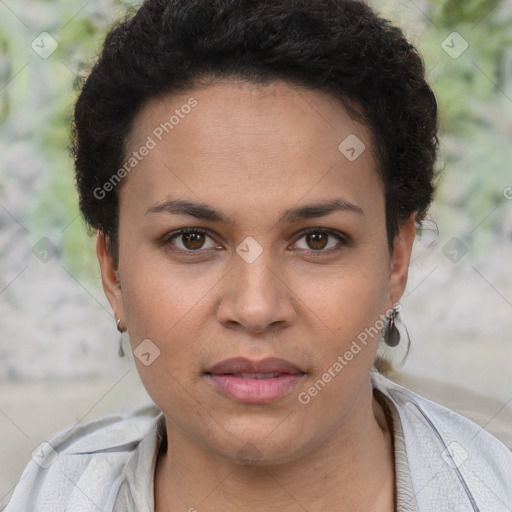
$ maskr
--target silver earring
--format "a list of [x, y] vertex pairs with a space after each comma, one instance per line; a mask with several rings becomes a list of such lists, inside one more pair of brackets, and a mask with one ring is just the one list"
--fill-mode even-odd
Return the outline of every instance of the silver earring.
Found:
[[119, 341], [118, 356], [120, 357], [124, 357], [125, 355], [125, 353], [122, 344], [123, 340], [122, 338], [122, 334], [124, 331], [120, 326], [121, 319], [119, 318], [116, 323], [117, 325], [117, 329], [121, 334]]
[[399, 317], [399, 314], [402, 308], [402, 306], [398, 303], [394, 304], [391, 312], [383, 331], [382, 336], [385, 343], [390, 347], [395, 347], [399, 345], [401, 337], [401, 334], [399, 328], [403, 328], [408, 339], [408, 346], [410, 343], [409, 335], [407, 329]]

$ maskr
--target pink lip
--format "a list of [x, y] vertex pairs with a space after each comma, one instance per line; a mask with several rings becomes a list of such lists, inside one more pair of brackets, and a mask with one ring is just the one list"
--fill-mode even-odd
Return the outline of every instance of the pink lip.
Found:
[[277, 373], [275, 372], [294, 374], [305, 373], [293, 364], [285, 360], [277, 358], [267, 358], [257, 361], [242, 357], [236, 357], [221, 361], [208, 369], [206, 373], [221, 375], [239, 373]]
[[[238, 357], [222, 361], [209, 369], [206, 373], [208, 379], [218, 391], [227, 397], [243, 403], [259, 404], [271, 402], [287, 394], [295, 388], [306, 373], [290, 362], [276, 358], [269, 358], [258, 361]], [[266, 378], [256, 378], [255, 374], [279, 374]], [[254, 374], [251, 376], [239, 374]]]

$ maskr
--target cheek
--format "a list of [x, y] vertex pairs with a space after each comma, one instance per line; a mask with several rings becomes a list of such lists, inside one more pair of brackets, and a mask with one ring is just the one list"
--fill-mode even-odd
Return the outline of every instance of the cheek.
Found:
[[350, 262], [334, 270], [330, 269], [327, 275], [308, 276], [300, 278], [295, 284], [295, 291], [298, 297], [302, 298], [310, 316], [313, 315], [320, 319], [320, 324], [333, 335], [338, 337], [337, 345], [345, 343], [367, 327], [370, 327], [385, 309], [388, 292], [388, 285], [386, 261], [382, 258], [366, 258], [360, 254]]
[[123, 287], [123, 299], [130, 341], [136, 365], [142, 381], [149, 395], [161, 407], [168, 411], [180, 410], [188, 396], [183, 389], [191, 389], [199, 372], [198, 366], [201, 355], [201, 348], [197, 342], [200, 334], [205, 329], [198, 313], [208, 289], [207, 284], [196, 278], [185, 277], [183, 272], [169, 273], [160, 268], [152, 267], [149, 261], [139, 269], [135, 257], [131, 264], [126, 266], [129, 277]]
[[212, 287], [211, 281], [189, 271], [174, 272], [167, 268], [152, 266], [149, 260], [140, 268], [135, 261], [127, 268], [129, 277], [123, 287], [123, 298], [127, 319], [129, 332], [136, 338], [149, 338], [159, 342], [172, 338], [186, 329], [194, 321], [197, 328], [197, 313], [201, 308]]
[[[214, 301], [218, 301], [220, 288], [224, 279], [230, 279], [226, 269], [209, 265], [173, 263], [160, 252], [134, 248], [127, 242], [123, 248], [130, 256], [120, 263], [120, 269], [125, 277], [123, 284], [123, 301], [130, 340], [139, 374], [149, 394], [158, 405], [172, 410], [188, 398], [188, 390], [193, 389], [202, 374], [204, 360], [211, 360], [209, 354], [212, 349], [211, 338], [219, 331], [214, 314]], [[157, 358], [147, 366], [137, 356], [143, 341], [148, 339], [156, 348]]]
[[364, 262], [362, 257], [358, 264], [350, 265], [339, 272], [337, 277], [325, 281], [322, 294], [318, 288], [317, 293], [309, 295], [308, 304], [313, 314], [321, 318], [322, 324], [329, 327], [323, 329], [324, 336], [318, 332], [314, 332], [315, 346], [314, 353], [318, 363], [309, 385], [302, 396], [302, 402], [310, 412], [316, 411], [320, 415], [329, 410], [342, 410], [349, 409], [358, 393], [364, 386], [370, 370], [374, 362], [383, 323], [382, 316], [385, 311], [387, 292], [386, 261], [372, 258], [372, 264]]
[[307, 386], [298, 397], [299, 402], [309, 414], [315, 417], [328, 417], [331, 411], [349, 411], [357, 400], [361, 390], [365, 388], [370, 370], [374, 363], [383, 322], [387, 293], [387, 281], [381, 265], [374, 264], [374, 267], [360, 267], [344, 274], [337, 279], [330, 281], [323, 294], [310, 295], [309, 304], [312, 311], [322, 319], [322, 324], [329, 327], [323, 329], [324, 335], [315, 332], [315, 356], [317, 360], [315, 371]]

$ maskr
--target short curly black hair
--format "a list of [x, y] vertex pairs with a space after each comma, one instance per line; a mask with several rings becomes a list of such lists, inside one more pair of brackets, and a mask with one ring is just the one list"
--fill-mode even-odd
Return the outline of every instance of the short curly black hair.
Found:
[[363, 1], [349, 0], [146, 0], [135, 12], [108, 33], [100, 56], [84, 83], [75, 106], [72, 145], [81, 210], [89, 225], [104, 232], [117, 262], [118, 198], [119, 186], [99, 195], [96, 191], [109, 181], [122, 165], [127, 153], [126, 143], [136, 115], [145, 101], [159, 95], [191, 90], [206, 77], [239, 79], [257, 83], [267, 83], [278, 80], [324, 92], [340, 100], [353, 116], [370, 128], [385, 189], [387, 234], [390, 249], [401, 224], [415, 212], [418, 223], [423, 221], [435, 191], [435, 162], [438, 145], [437, 101], [425, 78], [424, 64], [416, 49], [408, 42], [401, 30], [379, 16]]

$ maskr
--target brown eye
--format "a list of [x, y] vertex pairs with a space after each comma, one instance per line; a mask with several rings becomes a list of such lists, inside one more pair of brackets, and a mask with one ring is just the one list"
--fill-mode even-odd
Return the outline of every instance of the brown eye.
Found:
[[196, 250], [201, 248], [204, 244], [205, 236], [203, 233], [192, 233], [186, 234], [181, 235], [182, 237], [183, 244], [187, 249], [192, 250]]
[[311, 233], [306, 236], [307, 243], [310, 248], [314, 250], [320, 250], [325, 248], [328, 242], [329, 235], [325, 233], [319, 232]]
[[345, 246], [350, 245], [350, 239], [346, 236], [339, 232], [330, 230], [314, 228], [302, 233], [302, 235], [295, 244], [295, 248], [313, 253], [326, 253], [343, 248]]
[[187, 228], [174, 233], [164, 239], [164, 243], [175, 250], [180, 251], [183, 253], [199, 252], [201, 250], [212, 249], [217, 247], [217, 245], [213, 239], [209, 236], [207, 232], [198, 228]]

